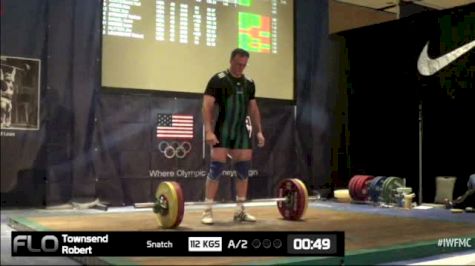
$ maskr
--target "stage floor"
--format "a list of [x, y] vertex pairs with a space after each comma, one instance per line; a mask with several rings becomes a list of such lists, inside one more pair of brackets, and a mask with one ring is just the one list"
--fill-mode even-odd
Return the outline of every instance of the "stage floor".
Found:
[[[92, 263], [150, 265], [196, 265], [213, 264], [217, 265], [240, 264], [341, 264], [376, 264], [431, 256], [446, 253], [468, 251], [461, 249], [450, 249], [437, 247], [437, 240], [442, 238], [467, 237], [472, 238], [472, 251], [475, 246], [475, 214], [466, 213], [452, 214], [446, 209], [410, 210], [395, 208], [389, 209], [357, 204], [328, 202], [314, 202], [310, 204], [302, 221], [289, 221], [283, 220], [274, 204], [262, 204], [265, 206], [250, 206], [247, 210], [258, 218], [257, 223], [236, 223], [232, 221], [234, 208], [230, 205], [217, 206], [214, 211], [215, 225], [207, 226], [200, 223], [201, 210], [197, 208], [187, 207], [183, 221], [178, 228], [167, 230], [178, 231], [345, 231], [345, 258], [306, 257], [168, 257], [100, 257], [86, 259]], [[157, 223], [155, 214], [149, 209], [129, 209], [129, 211], [114, 212], [114, 208], [110, 208], [108, 212], [96, 211], [92, 212], [52, 211], [45, 210], [28, 216], [13, 216], [9, 218], [9, 225], [17, 230], [58, 231], [162, 231]], [[86, 262], [85, 257], [80, 262]]]

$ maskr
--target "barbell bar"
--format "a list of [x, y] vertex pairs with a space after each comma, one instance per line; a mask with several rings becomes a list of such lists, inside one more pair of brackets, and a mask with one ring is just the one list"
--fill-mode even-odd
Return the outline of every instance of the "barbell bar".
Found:
[[[262, 202], [264, 203], [269, 202], [273, 202], [284, 201], [288, 198], [284, 197], [279, 197], [281, 198], [272, 198], [252, 199], [244, 201], [244, 203], [257, 203]], [[142, 202], [140, 203], [134, 203], [134, 207], [137, 208], [153, 208], [156, 203], [152, 202]], [[184, 205], [185, 207], [190, 206], [204, 206], [207, 204], [206, 203], [202, 201], [198, 201], [196, 202], [185, 202]], [[309, 196], [308, 199], [310, 201], [315, 201], [321, 198], [314, 196]], [[231, 201], [227, 202], [214, 202], [214, 204], [231, 204], [236, 202], [234, 201]]]

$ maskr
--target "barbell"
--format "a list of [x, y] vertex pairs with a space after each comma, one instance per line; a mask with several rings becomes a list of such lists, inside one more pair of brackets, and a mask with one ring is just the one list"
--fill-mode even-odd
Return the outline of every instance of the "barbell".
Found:
[[[159, 184], [156, 191], [154, 203], [137, 203], [133, 205], [138, 208], [144, 208], [151, 207], [156, 215], [158, 222], [162, 228], [175, 228], [181, 223], [184, 216], [185, 206], [196, 206], [205, 205], [204, 202], [185, 202], [183, 192], [179, 183], [172, 181], [167, 181]], [[304, 183], [300, 180], [296, 178], [292, 178], [282, 180], [279, 184], [276, 198], [264, 199], [257, 199], [246, 201], [246, 203], [253, 202], [276, 202], [280, 215], [286, 220], [299, 220], [305, 213], [309, 201], [319, 199], [316, 197], [309, 197], [307, 189]]]

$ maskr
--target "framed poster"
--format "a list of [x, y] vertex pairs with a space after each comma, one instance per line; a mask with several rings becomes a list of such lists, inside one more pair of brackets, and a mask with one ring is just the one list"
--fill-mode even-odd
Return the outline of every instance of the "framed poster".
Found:
[[39, 130], [40, 98], [40, 76], [41, 60], [31, 58], [13, 57], [1, 55], [1, 70], [0, 74], [1, 84], [1, 130]]

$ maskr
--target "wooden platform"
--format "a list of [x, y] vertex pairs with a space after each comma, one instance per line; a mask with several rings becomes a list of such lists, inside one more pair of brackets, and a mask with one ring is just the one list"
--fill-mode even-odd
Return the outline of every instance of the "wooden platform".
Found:
[[[257, 223], [234, 223], [232, 219], [234, 208], [228, 208], [214, 209], [215, 224], [211, 226], [205, 226], [200, 223], [201, 212], [197, 210], [187, 210], [182, 224], [175, 230], [182, 231], [192, 230], [201, 231], [345, 231], [345, 264], [361, 262], [367, 264], [379, 263], [433, 255], [452, 251], [437, 247], [436, 243], [437, 239], [453, 237], [470, 237], [475, 244], [475, 224], [397, 217], [351, 212], [346, 212], [315, 208], [308, 208], [303, 220], [294, 222], [283, 220], [274, 206], [266, 207], [248, 207], [249, 212], [258, 218]], [[47, 230], [56, 231], [162, 231], [157, 223], [155, 214], [149, 210], [120, 213], [105, 213], [77, 215], [63, 215], [40, 217], [15, 217], [10, 219], [10, 224], [18, 229], [43, 231]], [[265, 257], [261, 258], [251, 257], [197, 257], [180, 258], [174, 257], [102, 257], [97, 259], [103, 263], [118, 264], [157, 265], [198, 265], [215, 264], [219, 265], [267, 263], [274, 264], [301, 264], [305, 263], [316, 264], [323, 264], [340, 263], [342, 258], [273, 258]]]

